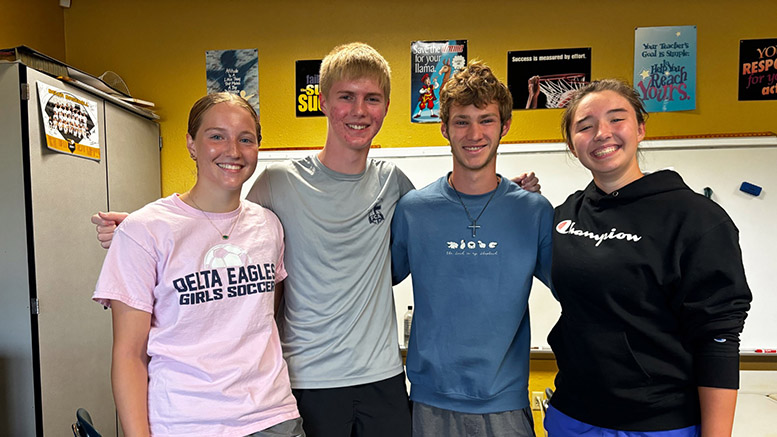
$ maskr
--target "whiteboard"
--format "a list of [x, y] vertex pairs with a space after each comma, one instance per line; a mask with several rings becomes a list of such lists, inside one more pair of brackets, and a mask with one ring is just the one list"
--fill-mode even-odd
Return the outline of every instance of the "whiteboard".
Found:
[[[777, 293], [774, 286], [777, 269], [777, 239], [770, 222], [777, 217], [777, 198], [770, 198], [769, 190], [777, 185], [777, 136], [761, 137], [714, 138], [642, 141], [641, 167], [644, 172], [670, 168], [678, 172], [693, 190], [701, 193], [706, 186], [713, 190], [712, 199], [724, 208], [740, 230], [740, 242], [748, 282], [753, 294], [753, 301], [741, 339], [741, 350], [745, 352], [760, 348], [777, 350]], [[543, 195], [555, 206], [561, 204], [571, 192], [584, 188], [591, 180], [590, 173], [569, 154], [562, 143], [501, 144], [496, 169], [502, 176], [513, 177], [527, 171], [534, 171], [539, 176]], [[370, 157], [395, 162], [419, 189], [450, 171], [452, 164], [449, 147], [429, 147], [372, 149]], [[530, 307], [533, 348], [548, 349], [547, 335], [559, 317], [560, 307], [546, 287], [536, 279], [530, 297]], [[401, 331], [401, 319], [408, 305], [412, 305], [412, 286], [409, 278], [394, 288], [398, 325]], [[317, 151], [260, 151], [260, 170], [267, 163], [284, 159], [305, 157]], [[757, 198], [738, 190], [743, 180], [764, 188]], [[253, 178], [244, 187], [244, 196], [253, 184]]]

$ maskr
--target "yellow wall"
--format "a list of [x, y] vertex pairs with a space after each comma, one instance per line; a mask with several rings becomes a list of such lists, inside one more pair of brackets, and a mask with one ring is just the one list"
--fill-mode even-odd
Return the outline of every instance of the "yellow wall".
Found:
[[[777, 102], [737, 102], [737, 67], [739, 39], [776, 37], [774, 0], [721, 0], [697, 1], [655, 0], [651, 2], [600, 0], [588, 8], [578, 1], [538, 2], [482, 0], [478, 2], [447, 0], [442, 8], [412, 0], [376, 2], [355, 1], [211, 0], [74, 0], [72, 7], [63, 11], [56, 0], [0, 0], [0, 48], [24, 44], [95, 75], [111, 69], [123, 77], [136, 97], [154, 101], [158, 107], [165, 147], [162, 154], [163, 193], [185, 191], [193, 182], [193, 167], [183, 147], [188, 106], [205, 92], [204, 52], [215, 49], [259, 48], [260, 101], [265, 147], [322, 147], [326, 128], [324, 119], [296, 119], [294, 109], [294, 60], [322, 58], [335, 44], [359, 39], [374, 46], [388, 59], [394, 70], [392, 104], [382, 132], [374, 141], [383, 147], [445, 145], [437, 125], [414, 125], [410, 124], [409, 45], [413, 40], [468, 39], [470, 58], [480, 58], [492, 65], [498, 75], [506, 80], [506, 51], [515, 50], [592, 46], [592, 76], [631, 78], [635, 26], [698, 25], [697, 111], [652, 115], [647, 132], [652, 136], [769, 131], [777, 132]], [[558, 110], [519, 111], [506, 142], [558, 138]], [[533, 359], [530, 391], [541, 391], [552, 384], [555, 362]]]
[[[546, 388], [555, 389], [554, 381], [555, 375], [558, 370], [555, 360], [546, 358], [544, 359], [532, 359], [530, 363], [530, 370], [529, 387], [530, 399], [532, 392], [540, 392], [544, 393]], [[535, 426], [535, 432], [537, 436], [544, 436], [544, 428], [542, 422], [542, 415], [540, 411], [533, 411]]]
[[[442, 8], [412, 0], [366, 1], [201, 0], [176, 1], [170, 0], [74, 0], [72, 8], [65, 11], [67, 62], [95, 75], [111, 69], [123, 77], [135, 96], [157, 103], [165, 147], [162, 154], [163, 193], [182, 192], [194, 182], [194, 171], [184, 147], [186, 118], [190, 105], [205, 92], [205, 50], [258, 48], [263, 147], [321, 147], [324, 141], [326, 125], [324, 118], [295, 118], [294, 60], [320, 59], [336, 44], [358, 40], [371, 44], [387, 58], [394, 70], [390, 111], [375, 144], [385, 147], [445, 145], [438, 126], [410, 124], [409, 46], [413, 40], [468, 39], [469, 58], [479, 58], [489, 63], [500, 77], [506, 80], [507, 50], [592, 47], [592, 76], [632, 79], [634, 27], [674, 25], [697, 25], [698, 50], [697, 79], [697, 111], [653, 114], [648, 125], [648, 136], [777, 131], [777, 101], [737, 102], [738, 40], [776, 37], [774, 0], [687, 0], [654, 0], [650, 2], [598, 0], [593, 7], [571, 0], [539, 3], [522, 0], [445, 1]], [[511, 142], [559, 138], [559, 110], [516, 111], [512, 129], [505, 140]], [[542, 391], [552, 385], [556, 369], [554, 360], [532, 360], [529, 391]], [[537, 435], [543, 435], [539, 413], [535, 413]]]
[[0, 0], [0, 48], [9, 48], [24, 45], [28, 46], [61, 61], [65, 61], [65, 39], [63, 10], [56, 0]]
[[[169, 0], [76, 0], [64, 14], [68, 63], [96, 75], [111, 69], [124, 78], [135, 96], [157, 102], [165, 147], [162, 154], [163, 193], [186, 191], [193, 181], [193, 166], [183, 148], [188, 107], [205, 92], [204, 51], [216, 49], [258, 48], [261, 113], [265, 147], [322, 147], [326, 125], [324, 118], [296, 118], [294, 110], [294, 60], [322, 58], [335, 44], [359, 39], [374, 46], [388, 59], [394, 69], [391, 108], [383, 129], [374, 142], [384, 147], [445, 144], [437, 125], [414, 125], [410, 123], [409, 47], [412, 40], [468, 39], [470, 58], [478, 57], [492, 65], [499, 76], [506, 79], [506, 51], [513, 50], [592, 46], [592, 74], [595, 78], [612, 76], [630, 79], [633, 65], [633, 38], [635, 26], [698, 25], [698, 110], [653, 115], [648, 126], [648, 136], [767, 131], [777, 131], [777, 102], [737, 102], [737, 68], [739, 39], [776, 37], [774, 0], [725, 0], [693, 1], [657, 0], [646, 2], [602, 0], [589, 7], [578, 1], [538, 2], [482, 0], [478, 2], [451, 0], [442, 3], [444, 8], [409, 0], [377, 2], [354, 1], [204, 0], [173, 1]], [[506, 141], [558, 139], [559, 110], [519, 111]]]

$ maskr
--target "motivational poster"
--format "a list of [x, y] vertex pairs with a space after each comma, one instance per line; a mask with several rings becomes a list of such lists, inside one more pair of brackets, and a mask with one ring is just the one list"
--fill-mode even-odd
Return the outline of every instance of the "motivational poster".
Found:
[[661, 112], [691, 110], [696, 109], [696, 59], [697, 53], [696, 26], [639, 27], [635, 30], [634, 73], [634, 87], [639, 93], [647, 112]]
[[320, 81], [319, 71], [322, 60], [299, 60], [295, 62], [295, 80], [296, 112], [296, 117], [319, 117], [324, 115], [320, 108], [319, 91], [319, 79]]
[[439, 91], [446, 81], [456, 72], [465, 68], [467, 63], [467, 40], [451, 40], [447, 41], [416, 41], [411, 43], [411, 123], [432, 123], [439, 122]]
[[777, 38], [766, 39], [740, 40], [739, 71], [739, 101], [754, 100], [777, 100]]
[[225, 91], [242, 96], [255, 110], [259, 115], [258, 80], [258, 49], [239, 49], [237, 50], [215, 50], [206, 52], [206, 69], [207, 91], [209, 93]]
[[508, 86], [513, 97], [513, 109], [527, 109], [564, 108], [575, 91], [589, 82], [591, 75], [591, 48], [571, 48], [565, 49], [530, 50], [520, 51], [509, 51], [507, 58], [508, 71], [507, 80]]

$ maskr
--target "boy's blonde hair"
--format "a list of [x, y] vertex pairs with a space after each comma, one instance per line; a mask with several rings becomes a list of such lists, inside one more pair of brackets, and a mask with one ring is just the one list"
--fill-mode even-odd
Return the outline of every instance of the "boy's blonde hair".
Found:
[[375, 49], [368, 45], [360, 42], [355, 42], [337, 46], [323, 59], [320, 69], [319, 87], [322, 94], [326, 97], [334, 83], [340, 80], [353, 80], [366, 77], [375, 79], [382, 90], [385, 98], [389, 100], [390, 90], [390, 68], [388, 63]]

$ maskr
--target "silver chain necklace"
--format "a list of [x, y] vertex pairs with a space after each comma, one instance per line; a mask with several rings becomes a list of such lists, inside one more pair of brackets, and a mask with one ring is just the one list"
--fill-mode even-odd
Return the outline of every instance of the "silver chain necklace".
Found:
[[202, 208], [199, 206], [190, 193], [189, 198], [196, 207], [200, 212], [208, 221], [214, 229], [216, 229], [220, 236], [222, 240], [228, 240], [236, 225], [239, 220], [242, 213], [242, 206], [239, 207], [238, 216], [233, 222], [231, 227], [228, 233], [224, 234], [211, 220]]
[[468, 209], [456, 188], [453, 183], [452, 176], [447, 179], [453, 189], [459, 202], [464, 209], [467, 216], [472, 224], [466, 227], [472, 230], [472, 238], [476, 237], [476, 231], [482, 227], [476, 223], [483, 214], [490, 202], [494, 197], [498, 189], [499, 181], [499, 177], [497, 177], [497, 186], [494, 190], [486, 203], [477, 217], [473, 219]]

